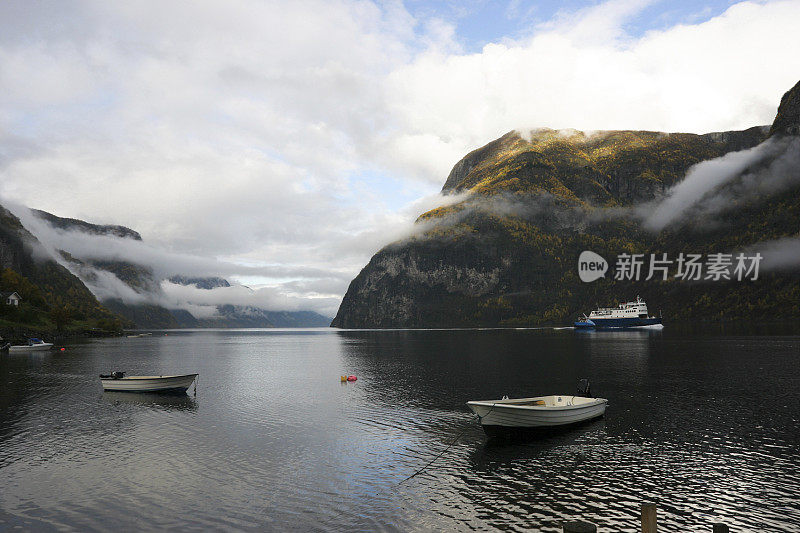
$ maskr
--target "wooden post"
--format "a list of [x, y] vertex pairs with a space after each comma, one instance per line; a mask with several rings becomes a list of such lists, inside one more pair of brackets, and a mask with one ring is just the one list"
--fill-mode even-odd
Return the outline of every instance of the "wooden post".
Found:
[[713, 533], [729, 533], [729, 527], [726, 525], [722, 523], [714, 523], [713, 526]]
[[656, 504], [642, 504], [642, 533], [657, 533], [657, 527]]
[[597, 527], [593, 524], [588, 522], [582, 521], [571, 521], [563, 524], [563, 533], [597, 533]]

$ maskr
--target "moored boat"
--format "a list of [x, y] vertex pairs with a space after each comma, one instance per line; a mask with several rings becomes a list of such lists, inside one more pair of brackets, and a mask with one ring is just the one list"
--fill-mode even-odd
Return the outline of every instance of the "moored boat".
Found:
[[49, 350], [53, 347], [53, 343], [47, 343], [40, 339], [36, 338], [30, 338], [27, 345], [15, 345], [9, 346], [9, 352], [40, 351]]
[[589, 385], [585, 379], [578, 393], [586, 395], [553, 395], [514, 399], [505, 398], [497, 400], [469, 401], [467, 405], [478, 417], [484, 431], [489, 435], [505, 434], [522, 430], [549, 429], [565, 427], [604, 416], [608, 399], [588, 397]]
[[650, 328], [659, 329], [663, 327], [661, 317], [649, 316], [647, 305], [638, 295], [636, 300], [619, 304], [617, 308], [599, 308], [586, 315], [574, 323], [575, 329], [600, 329], [623, 328]]
[[176, 393], [185, 392], [197, 378], [198, 374], [158, 376], [125, 376], [123, 372], [113, 372], [107, 375], [100, 374], [101, 383], [104, 391], [139, 392], [167, 392]]

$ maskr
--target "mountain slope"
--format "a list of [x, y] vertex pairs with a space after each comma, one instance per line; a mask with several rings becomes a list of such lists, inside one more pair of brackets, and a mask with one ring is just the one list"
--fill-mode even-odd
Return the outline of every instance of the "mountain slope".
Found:
[[[271, 311], [248, 305], [207, 304], [202, 315], [195, 316], [176, 303], [168, 308], [163, 302], [171, 302], [162, 287], [164, 281], [207, 291], [229, 288], [231, 284], [225, 279], [214, 276], [205, 277], [174, 275], [165, 280], [155, 272], [154, 267], [122, 259], [98, 258], [105, 256], [100, 249], [96, 251], [84, 242], [81, 247], [81, 257], [76, 257], [61, 250], [62, 257], [69, 262], [70, 267], [101, 299], [106, 307], [141, 328], [216, 327], [225, 328], [248, 327], [312, 327], [329, 325], [330, 319], [313, 312], [301, 311]], [[34, 214], [55, 230], [73, 232], [95, 236], [105, 236], [126, 240], [143, 241], [139, 233], [127, 227], [115, 225], [98, 225], [76, 219], [59, 217], [40, 210], [33, 210]]]
[[68, 230], [77, 230], [96, 235], [108, 235], [140, 241], [142, 240], [139, 233], [127, 227], [118, 225], [102, 225], [94, 224], [78, 219], [59, 217], [48, 212], [36, 209], [32, 209], [33, 213], [47, 222], [53, 227], [57, 229]]
[[524, 138], [517, 132], [511, 132], [466, 156], [452, 169], [441, 192], [448, 193], [468, 190], [479, 194], [490, 195], [501, 191], [519, 193], [549, 192], [575, 204], [588, 203], [603, 206], [624, 205], [650, 199], [678, 181], [691, 165], [734, 151], [753, 147], [767, 138], [767, 127], [755, 127], [744, 131], [718, 132], [703, 135], [641, 131], [609, 131], [590, 134], [572, 130], [560, 131], [545, 129], [531, 131], [529, 138]]
[[[470, 195], [460, 203], [432, 210], [419, 216], [416, 236], [380, 250], [350, 285], [332, 325], [339, 327], [423, 327], [520, 325], [567, 322], [599, 303], [606, 305], [641, 294], [655, 309], [662, 308], [666, 316], [693, 319], [800, 317], [800, 287], [796, 272], [762, 272], [759, 281], [680, 281], [671, 276], [666, 280], [613, 280], [614, 259], [622, 253], [666, 254], [674, 259], [681, 253], [709, 254], [745, 250], [761, 241], [796, 236], [800, 225], [800, 168], [797, 164], [798, 141], [795, 135], [800, 97], [798, 85], [783, 98], [774, 126], [701, 135], [627, 131], [600, 132], [590, 135], [574, 131], [536, 130], [527, 138], [513, 131], [462, 158], [455, 166], [444, 184], [443, 193], [468, 191]], [[691, 208], [676, 207], [669, 225], [657, 231], [645, 227], [650, 216], [669, 199], [691, 169], [694, 174], [688, 186], [697, 187], [696, 198], [689, 189]], [[612, 272], [594, 283], [583, 283], [577, 277], [577, 258], [583, 250], [593, 250], [610, 261]], [[726, 172], [733, 166], [729, 159], [743, 160], [742, 168], [717, 187], [699, 170]]]
[[24, 228], [20, 220], [4, 207], [0, 205], [0, 271], [4, 272], [0, 280], [0, 290], [19, 292], [23, 299], [22, 305], [26, 307], [30, 306], [30, 312], [24, 317], [26, 323], [36, 322], [45, 327], [49, 327], [46, 316], [55, 308], [66, 310], [70, 319], [98, 325], [98, 321], [106, 327], [115, 322], [119, 323], [118, 317], [101, 305], [84, 283], [61, 265], [46, 256], [40, 243], [31, 233]]
[[777, 115], [770, 129], [770, 135], [800, 135], [800, 80], [794, 87], [785, 93], [781, 100]]

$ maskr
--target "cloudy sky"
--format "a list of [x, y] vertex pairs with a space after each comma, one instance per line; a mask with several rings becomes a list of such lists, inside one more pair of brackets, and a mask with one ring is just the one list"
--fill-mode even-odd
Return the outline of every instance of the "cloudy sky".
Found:
[[452, 165], [467, 152], [511, 130], [538, 127], [709, 132], [771, 123], [781, 95], [800, 79], [800, 45], [797, 40], [800, 0], [763, 2], [613, 0], [608, 2], [502, 1], [385, 2], [351, 1], [29, 2], [0, 2], [0, 199], [98, 223], [124, 224], [140, 232], [148, 246], [196, 264], [223, 264], [226, 277], [269, 288], [270, 294], [332, 315], [350, 280], [381, 246], [407, 233], [416, 214], [439, 203], [438, 193]]

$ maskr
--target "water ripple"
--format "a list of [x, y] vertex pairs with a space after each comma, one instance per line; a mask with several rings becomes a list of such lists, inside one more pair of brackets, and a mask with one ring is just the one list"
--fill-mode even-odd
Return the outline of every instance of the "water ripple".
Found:
[[[640, 504], [650, 501], [659, 503], [659, 525], [666, 530], [710, 530], [710, 523], [722, 520], [734, 530], [800, 530], [800, 462], [797, 403], [800, 399], [798, 337], [672, 338], [667, 331], [659, 337], [578, 337], [542, 332], [327, 332], [311, 335], [288, 332], [216, 332], [180, 333], [130, 341], [111, 339], [73, 347], [64, 354], [30, 358], [0, 357], [0, 527], [19, 525], [24, 529], [105, 530], [112, 519], [122, 530], [225, 530], [426, 531], [442, 529], [472, 531], [559, 531], [563, 520], [588, 519], [607, 531], [638, 531]], [[523, 442], [490, 442], [463, 404], [466, 400], [537, 391], [571, 390], [575, 374], [589, 374], [611, 401], [607, 418], [559, 435]], [[200, 371], [198, 395], [170, 397], [101, 392], [96, 374], [124, 366], [131, 373]], [[357, 373], [357, 383], [340, 384], [339, 375]], [[416, 476], [408, 478], [446, 449], [446, 453]]]

